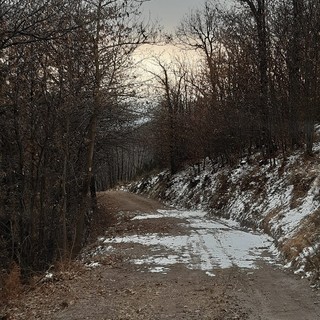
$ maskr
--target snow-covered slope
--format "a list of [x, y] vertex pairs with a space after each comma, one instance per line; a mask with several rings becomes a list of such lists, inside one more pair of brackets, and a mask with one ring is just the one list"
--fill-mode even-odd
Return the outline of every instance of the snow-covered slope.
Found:
[[196, 166], [191, 166], [173, 176], [166, 172], [144, 178], [138, 182], [130, 185], [130, 191], [142, 193], [163, 200], [176, 207], [181, 208], [203, 209], [214, 215], [239, 221], [243, 225], [255, 229], [260, 229], [273, 237], [288, 266], [294, 267], [296, 271], [308, 276], [315, 282], [319, 279], [320, 256], [320, 147], [318, 144], [314, 157], [307, 158], [301, 153], [296, 153], [284, 160], [279, 157], [274, 165], [259, 163], [257, 156], [251, 159], [250, 163], [243, 160], [236, 166], [219, 168], [207, 160]]

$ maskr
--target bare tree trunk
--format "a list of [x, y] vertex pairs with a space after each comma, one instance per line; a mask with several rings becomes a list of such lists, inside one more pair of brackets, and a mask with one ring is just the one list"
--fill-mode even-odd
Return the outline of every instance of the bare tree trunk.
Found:
[[305, 88], [306, 96], [305, 101], [306, 101], [304, 122], [305, 122], [306, 150], [307, 155], [313, 155], [314, 129], [316, 113], [319, 103], [319, 75], [319, 44], [320, 38], [319, 31], [320, 33], [319, 10], [319, 4], [314, 4], [315, 7], [309, 13], [310, 15], [308, 23], [304, 24], [309, 24], [310, 28], [306, 30], [305, 35], [306, 43], [305, 48], [306, 46], [305, 58], [306, 56], [305, 69]]
[[90, 205], [91, 201], [90, 194], [90, 187], [92, 176], [93, 165], [94, 151], [95, 142], [97, 127], [97, 114], [95, 110], [91, 117], [89, 126], [88, 139], [89, 143], [88, 147], [86, 165], [86, 172], [83, 183], [79, 210], [79, 214], [77, 219], [75, 241], [74, 250], [74, 254], [76, 254], [81, 250], [83, 243], [84, 239], [85, 223], [86, 214], [87, 214], [91, 207]]
[[90, 187], [92, 176], [95, 143], [97, 130], [98, 115], [98, 111], [100, 107], [100, 94], [101, 78], [99, 54], [99, 48], [100, 36], [102, 13], [102, 1], [100, 0], [97, 7], [97, 17], [94, 44], [93, 42], [95, 76], [94, 83], [92, 112], [89, 124], [87, 139], [88, 143], [87, 157], [86, 162], [85, 175], [82, 188], [80, 205], [76, 228], [75, 243], [75, 255], [81, 250], [83, 244], [84, 238], [85, 217], [90, 207]]
[[301, 90], [300, 83], [301, 75], [300, 77], [301, 55], [301, 45], [300, 41], [302, 24], [301, 17], [303, 8], [301, 0], [292, 0], [293, 8], [293, 17], [292, 36], [291, 40], [289, 44], [288, 65], [289, 77], [289, 133], [291, 141], [291, 146], [294, 148], [299, 145], [299, 134], [298, 115], [298, 111], [301, 103], [300, 98]]
[[67, 226], [67, 191], [66, 187], [67, 179], [67, 169], [69, 158], [69, 140], [70, 124], [70, 120], [68, 116], [67, 122], [66, 139], [65, 143], [64, 158], [63, 166], [62, 187], [62, 203], [61, 212], [62, 234], [62, 260], [65, 261], [68, 259], [68, 247]]

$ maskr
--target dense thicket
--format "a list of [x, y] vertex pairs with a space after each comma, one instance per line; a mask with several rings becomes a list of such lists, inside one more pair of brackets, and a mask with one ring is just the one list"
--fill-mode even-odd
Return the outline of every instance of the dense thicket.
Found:
[[288, 150], [304, 147], [308, 154], [312, 154], [314, 127], [315, 122], [319, 120], [319, 64], [320, 6], [319, 1], [311, 0], [304, 1], [298, 0], [283, 1], [279, 0], [237, 0], [231, 9], [223, 10], [211, 2], [207, 2], [204, 7], [191, 13], [181, 24], [176, 33], [175, 42], [199, 53], [202, 58], [196, 67], [191, 68], [178, 63], [167, 65], [160, 62], [161, 67], [157, 77], [161, 96], [154, 122], [156, 128], [154, 136], [159, 165], [170, 166], [173, 173], [187, 161], [196, 161], [205, 157], [215, 160], [219, 159], [224, 163], [260, 151], [264, 160], [271, 162], [275, 155], [280, 152], [285, 155]]
[[[0, 4], [0, 111], [1, 115], [0, 124], [0, 267], [7, 267], [13, 260], [26, 272], [45, 268], [56, 259], [66, 259], [79, 250], [85, 238], [95, 193], [95, 175], [100, 165], [108, 160], [119, 166], [119, 160], [115, 158], [125, 151], [119, 147], [126, 136], [118, 136], [117, 141], [112, 138], [122, 125], [128, 133], [133, 119], [124, 115], [130, 106], [128, 99], [133, 94], [132, 87], [128, 87], [129, 80], [130, 56], [138, 45], [146, 41], [148, 31], [138, 21], [139, 9], [143, 1], [129, 0], [99, 0], [95, 1], [73, 0], [2, 0]], [[104, 153], [93, 153], [97, 144]], [[126, 152], [130, 156], [130, 147]]]

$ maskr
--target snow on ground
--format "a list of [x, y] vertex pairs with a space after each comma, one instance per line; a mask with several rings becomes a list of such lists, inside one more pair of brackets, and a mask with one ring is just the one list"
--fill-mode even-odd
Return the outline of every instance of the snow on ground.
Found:
[[141, 235], [134, 235], [122, 237], [106, 238], [99, 240], [103, 245], [109, 247], [121, 243], [132, 243], [147, 246], [151, 248], [150, 255], [130, 261], [137, 265], [149, 266], [149, 271], [165, 273], [175, 264], [183, 264], [190, 269], [202, 270], [209, 276], [214, 276], [214, 271], [218, 268], [228, 268], [236, 266], [242, 268], [256, 268], [259, 261], [275, 261], [271, 256], [270, 248], [272, 243], [272, 239], [265, 235], [251, 232], [246, 232], [235, 227], [236, 224], [228, 225], [225, 220], [217, 220], [207, 219], [205, 211], [167, 210], [160, 210], [155, 214], [148, 214], [136, 216], [133, 220], [168, 218], [172, 218], [181, 219], [181, 223], [185, 228], [185, 234], [173, 235], [159, 234], [153, 233]]
[[274, 167], [267, 164], [259, 163], [258, 158], [253, 157], [249, 162], [243, 160], [235, 167], [219, 167], [206, 159], [203, 163], [196, 166], [191, 166], [171, 177], [168, 172], [163, 172], [151, 178], [147, 177], [138, 183], [128, 187], [130, 191], [146, 194], [165, 201], [177, 208], [200, 209], [210, 212], [214, 216], [235, 220], [248, 227], [262, 230], [273, 237], [283, 256], [290, 265], [306, 274], [319, 272], [320, 256], [320, 164], [319, 160], [320, 146], [319, 153], [315, 147], [316, 155], [311, 158], [305, 158], [302, 153], [296, 152], [285, 160], [278, 158]]

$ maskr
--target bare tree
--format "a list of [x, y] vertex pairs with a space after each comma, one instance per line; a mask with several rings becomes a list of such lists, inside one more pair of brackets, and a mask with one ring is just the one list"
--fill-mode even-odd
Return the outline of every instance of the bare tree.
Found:
[[81, 247], [83, 239], [83, 233], [86, 213], [90, 207], [90, 188], [94, 163], [94, 152], [97, 133], [97, 127], [99, 118], [103, 110], [118, 99], [119, 88], [117, 86], [124, 68], [126, 68], [131, 53], [141, 44], [147, 41], [148, 36], [146, 27], [141, 24], [137, 18], [142, 1], [133, 0], [129, 1], [115, 0], [100, 0], [95, 4], [87, 2], [88, 9], [94, 13], [92, 22], [87, 26], [92, 35], [91, 46], [92, 44], [90, 55], [93, 60], [93, 68], [92, 105], [87, 135], [86, 139], [87, 145], [86, 166], [82, 189], [81, 202], [77, 223], [75, 243], [77, 253]]
[[220, 36], [221, 26], [221, 16], [217, 7], [213, 6], [212, 3], [207, 1], [204, 6], [203, 10], [197, 10], [184, 20], [183, 20], [177, 30], [177, 36], [178, 42], [190, 48], [188, 49], [194, 49], [200, 52], [204, 57], [209, 71], [208, 75], [211, 93], [213, 102], [216, 98], [219, 85], [217, 74], [218, 71], [216, 61], [217, 53], [221, 48]]
[[177, 60], [176, 63], [168, 64], [162, 61], [160, 57], [154, 57], [155, 66], [158, 71], [148, 71], [154, 76], [157, 88], [160, 96], [158, 113], [157, 118], [158, 123], [154, 133], [155, 134], [161, 135], [155, 139], [160, 144], [161, 154], [165, 155], [165, 162], [168, 161], [171, 173], [172, 174], [176, 173], [181, 166], [186, 157], [185, 143], [183, 143], [184, 138], [187, 138], [187, 132], [184, 130], [189, 113], [188, 106], [188, 91], [186, 79], [188, 73], [182, 63]]

